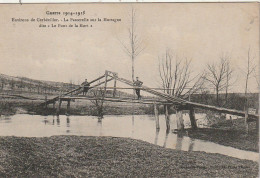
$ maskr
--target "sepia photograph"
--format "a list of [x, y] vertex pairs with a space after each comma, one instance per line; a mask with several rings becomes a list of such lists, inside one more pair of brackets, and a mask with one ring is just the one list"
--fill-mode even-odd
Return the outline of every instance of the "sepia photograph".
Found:
[[221, 177], [259, 177], [259, 25], [259, 2], [239, 3], [160, 3], [106, 3], [0, 4], [0, 177]]

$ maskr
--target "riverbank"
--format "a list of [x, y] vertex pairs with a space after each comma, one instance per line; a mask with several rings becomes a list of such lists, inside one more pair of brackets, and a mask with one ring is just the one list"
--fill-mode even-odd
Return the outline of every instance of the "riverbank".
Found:
[[0, 177], [93, 177], [122, 177], [126, 176], [149, 177], [207, 177], [257, 177], [258, 173], [258, 163], [252, 161], [236, 159], [218, 154], [212, 154], [201, 152], [189, 152], [167, 149], [141, 141], [125, 138], [101, 137], [65, 136], [54, 136], [50, 137], [36, 138], [14, 137], [0, 137]]
[[232, 124], [230, 120], [225, 120], [218, 123], [213, 124], [210, 128], [198, 128], [197, 130], [187, 129], [185, 130], [188, 132], [188, 136], [191, 138], [199, 139], [209, 141], [227, 146], [229, 146], [240, 149], [250, 151], [259, 152], [259, 135], [258, 130], [256, 127], [256, 122], [253, 122], [249, 123], [249, 133], [246, 133], [245, 129], [244, 118], [240, 118], [235, 120], [233, 120]]
[[[44, 101], [40, 100], [36, 100], [14, 99], [7, 99], [5, 100], [0, 100], [0, 115], [12, 115], [20, 113], [21, 109], [24, 113], [28, 114], [49, 115], [53, 115], [57, 113], [58, 104], [56, 102], [55, 108], [53, 108], [53, 104], [51, 104], [46, 108], [38, 106]], [[136, 104], [132, 105], [132, 103], [119, 103], [105, 102], [103, 106], [103, 115], [130, 115], [134, 114], [137, 115], [152, 114], [154, 113], [152, 105], [140, 104]], [[92, 102], [87, 100], [81, 101], [76, 100], [75, 102], [71, 102], [70, 109], [69, 111], [70, 115], [89, 115], [96, 116], [98, 115], [96, 106]], [[67, 107], [67, 102], [63, 102], [61, 106], [60, 113], [62, 116], [68, 112]]]

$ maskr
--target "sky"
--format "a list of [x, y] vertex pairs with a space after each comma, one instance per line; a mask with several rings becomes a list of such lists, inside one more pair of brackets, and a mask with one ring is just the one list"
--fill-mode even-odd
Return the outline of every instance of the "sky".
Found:
[[[142, 42], [144, 49], [135, 60], [135, 74], [146, 86], [155, 87], [160, 87], [160, 82], [158, 70], [158, 56], [162, 56], [167, 48], [179, 55], [192, 59], [192, 70], [194, 75], [204, 70], [207, 64], [219, 62], [221, 53], [226, 53], [230, 55], [231, 64], [235, 71], [234, 76], [235, 83], [231, 90], [235, 92], [244, 92], [245, 78], [244, 73], [248, 48], [250, 47], [255, 64], [259, 64], [259, 9], [257, 3], [169, 3], [107, 4], [100, 4], [25, 4], [21, 5], [13, 4], [0, 5], [0, 73], [15, 76], [20, 76], [43, 80], [80, 83], [86, 78], [92, 80], [103, 74], [105, 70], [118, 72], [119, 76], [131, 80], [131, 60], [125, 52], [121, 43], [127, 45], [129, 41], [127, 30], [130, 22], [129, 15], [132, 6], [136, 9], [136, 31]], [[73, 18], [112, 18], [121, 19], [121, 22], [99, 22], [87, 23], [94, 26], [91, 28], [38, 28], [40, 23], [32, 22], [13, 22], [11, 18], [54, 18], [63, 19], [63, 15], [46, 15], [46, 11], [59, 12], [85, 12], [84, 16], [73, 16]], [[249, 88], [251, 92], [257, 91], [256, 79], [252, 76], [249, 82]], [[51, 22], [41, 24], [51, 25]], [[59, 24], [73, 24], [63, 22]]]

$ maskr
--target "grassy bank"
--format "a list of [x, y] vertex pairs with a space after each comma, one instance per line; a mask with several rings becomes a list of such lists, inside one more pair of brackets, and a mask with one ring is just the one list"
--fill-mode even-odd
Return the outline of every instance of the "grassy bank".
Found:
[[258, 164], [252, 161], [242, 160], [217, 154], [210, 154], [202, 152], [189, 152], [167, 149], [141, 141], [123, 138], [101, 137], [58, 136], [52, 136], [54, 137], [42, 138], [6, 137], [0, 137], [0, 177], [69, 177], [121, 177], [126, 176], [137, 177], [196, 177], [194, 176], [203, 177], [256, 177], [258, 173]]
[[[0, 114], [3, 115], [10, 115], [18, 113], [19, 113], [22, 109], [24, 113], [32, 113], [42, 115], [49, 115], [56, 114], [58, 105], [56, 102], [55, 109], [54, 109], [52, 104], [48, 105], [48, 107], [47, 108], [39, 107], [37, 106], [44, 101], [40, 100], [36, 100], [14, 99], [7, 99], [5, 100], [1, 100], [0, 103]], [[153, 114], [153, 106], [151, 105], [139, 104], [135, 104], [133, 107], [131, 103], [119, 103], [105, 102], [103, 107], [104, 115], [129, 115], [133, 114], [138, 115], [149, 114]], [[94, 104], [89, 101], [83, 101], [76, 100], [76, 101], [71, 103], [70, 109], [69, 113], [71, 114], [69, 115], [98, 115], [97, 110], [97, 109]], [[63, 102], [61, 106], [60, 114], [64, 114], [67, 113], [67, 102]]]
[[251, 122], [249, 125], [249, 133], [247, 134], [245, 130], [245, 126], [243, 117], [239, 119], [233, 120], [233, 123], [230, 122], [230, 120], [225, 120], [218, 123], [212, 125], [211, 128], [200, 128], [196, 130], [188, 129], [187, 129], [189, 137], [214, 142], [222, 145], [229, 146], [240, 149], [245, 150], [258, 152], [259, 150], [259, 134], [257, 129], [256, 128], [256, 122]]

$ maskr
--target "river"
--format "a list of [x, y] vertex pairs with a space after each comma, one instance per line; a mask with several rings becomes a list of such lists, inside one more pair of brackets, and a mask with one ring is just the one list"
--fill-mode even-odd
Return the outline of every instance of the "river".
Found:
[[[21, 114], [10, 116], [0, 116], [0, 136], [9, 136], [32, 137], [47, 137], [55, 135], [67, 135], [90, 136], [101, 136], [124, 137], [137, 139], [161, 146], [167, 148], [186, 151], [203, 151], [209, 153], [217, 153], [237, 158], [258, 161], [258, 153], [236, 149], [231, 147], [218, 144], [212, 142], [189, 138], [188, 136], [182, 136], [171, 132], [167, 134], [166, 129], [164, 116], [160, 114], [160, 131], [156, 131], [155, 126], [155, 120], [154, 116], [144, 115], [137, 115], [133, 116], [129, 115], [119, 116], [112, 116], [114, 115], [105, 116], [102, 120], [98, 120], [96, 116], [67, 116], [63, 115], [57, 116], [46, 116]], [[176, 128], [175, 119], [175, 115], [172, 115], [170, 123], [172, 129]], [[184, 116], [185, 126], [189, 126], [188, 116]], [[206, 124], [200, 119], [199, 124], [202, 126]], [[196, 115], [196, 118], [203, 117], [202, 115]]]

